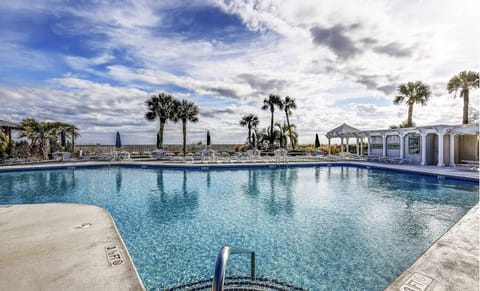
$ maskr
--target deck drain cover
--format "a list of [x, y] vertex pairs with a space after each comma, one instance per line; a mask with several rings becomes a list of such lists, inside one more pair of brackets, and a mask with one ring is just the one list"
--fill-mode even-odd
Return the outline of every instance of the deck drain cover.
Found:
[[74, 227], [74, 229], [80, 229], [87, 228], [93, 225], [90, 223], [84, 223], [80, 225]]

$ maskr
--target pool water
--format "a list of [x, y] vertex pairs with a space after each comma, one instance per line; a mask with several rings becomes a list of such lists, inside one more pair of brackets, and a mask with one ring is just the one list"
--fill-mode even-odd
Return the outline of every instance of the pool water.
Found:
[[[256, 250], [258, 276], [273, 278], [312, 290], [382, 290], [464, 215], [478, 200], [479, 183], [396, 172], [343, 166], [339, 167], [306, 167], [267, 169], [252, 168], [213, 170], [197, 170], [121, 167], [84, 168], [0, 173], [0, 204], [63, 202], [72, 202], [98, 205], [110, 211], [127, 246], [146, 288], [154, 290], [212, 277], [217, 254], [224, 244]], [[228, 275], [249, 275], [249, 256], [237, 255], [230, 257]]]

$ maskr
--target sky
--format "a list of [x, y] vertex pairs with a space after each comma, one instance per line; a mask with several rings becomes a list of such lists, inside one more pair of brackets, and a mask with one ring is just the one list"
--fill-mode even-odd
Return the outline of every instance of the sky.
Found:
[[[199, 122], [187, 124], [187, 143], [205, 142], [207, 129], [212, 134], [212, 143], [244, 143], [247, 137], [247, 129], [238, 125], [242, 116], [252, 113], [258, 115], [261, 129], [270, 125], [270, 112], [261, 110], [263, 99], [272, 94], [294, 97], [298, 106], [289, 120], [297, 126], [300, 144], [313, 144], [316, 132], [325, 143], [324, 133], [344, 123], [362, 130], [387, 128], [407, 119], [407, 106], [392, 104], [399, 84], [419, 80], [430, 86], [432, 94], [427, 106], [414, 105], [413, 120], [418, 125], [461, 124], [463, 100], [448, 93], [446, 87], [449, 79], [463, 70], [480, 71], [480, 50], [478, 16], [480, 1], [425, 0], [361, 1], [297, 1], [293, 0], [271, 1], [212, 0], [194, 1], [34, 1], [0, 1], [0, 119], [17, 122], [30, 117], [43, 121], [53, 120], [75, 124], [80, 130], [79, 144], [114, 144], [116, 130], [121, 131], [123, 144], [154, 144], [159, 125], [144, 118], [146, 110], [145, 102], [150, 96], [163, 92], [171, 94], [178, 99], [188, 99], [199, 106]], [[181, 125], [168, 122], [165, 128], [164, 140], [166, 144], [181, 144]], [[471, 106], [479, 108], [480, 90], [470, 91]], [[284, 113], [276, 110], [274, 120], [283, 123], [285, 119]]]

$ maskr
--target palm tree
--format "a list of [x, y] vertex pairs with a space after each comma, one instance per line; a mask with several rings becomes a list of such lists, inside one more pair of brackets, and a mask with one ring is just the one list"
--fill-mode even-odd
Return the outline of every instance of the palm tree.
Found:
[[36, 143], [37, 145], [37, 130], [39, 126], [39, 122], [36, 120], [32, 118], [27, 118], [22, 120], [21, 125], [21, 126], [24, 130], [20, 132], [20, 137], [30, 139], [31, 143], [30, 142], [30, 146], [32, 149]]
[[289, 140], [292, 145], [296, 145], [297, 141], [297, 134], [295, 130], [295, 126], [294, 124], [288, 125], [284, 123], [283, 125], [279, 123], [276, 123], [275, 126], [274, 135], [275, 139], [279, 141], [279, 146], [286, 149], [287, 147], [287, 140], [288, 142]]
[[174, 122], [182, 121], [183, 139], [183, 151], [184, 157], [186, 154], [186, 125], [188, 121], [193, 122], [193, 123], [198, 122], [198, 116], [199, 110], [198, 106], [193, 103], [185, 99], [180, 101], [174, 100], [174, 109], [172, 119]]
[[[296, 109], [297, 107], [295, 101], [295, 99], [288, 96], [287, 95], [283, 101], [282, 99], [283, 109], [285, 112], [287, 122], [287, 126], [291, 129], [289, 119], [289, 115], [293, 114], [292, 113], [291, 109]], [[289, 130], [289, 136], [291, 144], [293, 151], [295, 148], [295, 144], [293, 143], [293, 139], [291, 130]]]
[[455, 92], [454, 98], [456, 96], [456, 92], [460, 89], [460, 97], [463, 97], [464, 101], [463, 112], [463, 117], [462, 124], [469, 124], [469, 116], [468, 118], [469, 110], [469, 89], [479, 88], [479, 73], [472, 71], [463, 71], [451, 78], [447, 85], [447, 89], [449, 93]]
[[164, 128], [167, 120], [172, 118], [174, 107], [174, 97], [168, 94], [163, 93], [159, 93], [158, 96], [152, 96], [145, 102], [147, 106], [147, 111], [145, 114], [145, 118], [150, 121], [153, 121], [158, 118], [159, 122], [159, 130], [157, 134], [157, 143], [156, 147], [159, 149], [163, 147], [163, 138]]
[[422, 106], [426, 105], [427, 101], [431, 94], [431, 92], [428, 86], [424, 84], [420, 81], [414, 82], [409, 82], [405, 84], [400, 84], [398, 88], [398, 93], [401, 94], [394, 97], [393, 103], [397, 105], [404, 101], [407, 106], [408, 106], [408, 110], [407, 127], [412, 127], [413, 104], [418, 103], [422, 105]]
[[8, 145], [8, 139], [6, 135], [0, 129], [0, 159], [4, 156], [4, 152], [6, 156], [6, 152]]
[[251, 146], [252, 145], [251, 134], [252, 127], [254, 129], [259, 125], [259, 121], [258, 116], [257, 116], [253, 114], [249, 114], [244, 116], [243, 116], [240, 121], [240, 125], [243, 127], [245, 127], [245, 125], [248, 129], [248, 142]]
[[275, 106], [277, 106], [281, 111], [283, 108], [283, 102], [282, 104], [281, 99], [278, 95], [270, 94], [268, 99], [264, 98], [263, 103], [262, 110], [270, 110], [271, 114], [270, 131], [270, 145], [273, 145], [274, 141], [274, 135], [273, 130], [274, 132], [274, 116]]

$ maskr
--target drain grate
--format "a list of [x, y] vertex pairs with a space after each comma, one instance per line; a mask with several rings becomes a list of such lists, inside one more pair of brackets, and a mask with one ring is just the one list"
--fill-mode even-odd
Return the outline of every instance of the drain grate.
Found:
[[[252, 281], [250, 277], [229, 277], [225, 280], [224, 289], [226, 291], [275, 291], [273, 290], [282, 291], [304, 291], [309, 290], [303, 288], [297, 287], [293, 285], [268, 278], [257, 278], [256, 280]], [[205, 279], [200, 281], [167, 288], [166, 287], [165, 291], [172, 291], [187, 290], [192, 291], [211, 290], [212, 286], [212, 279]]]

